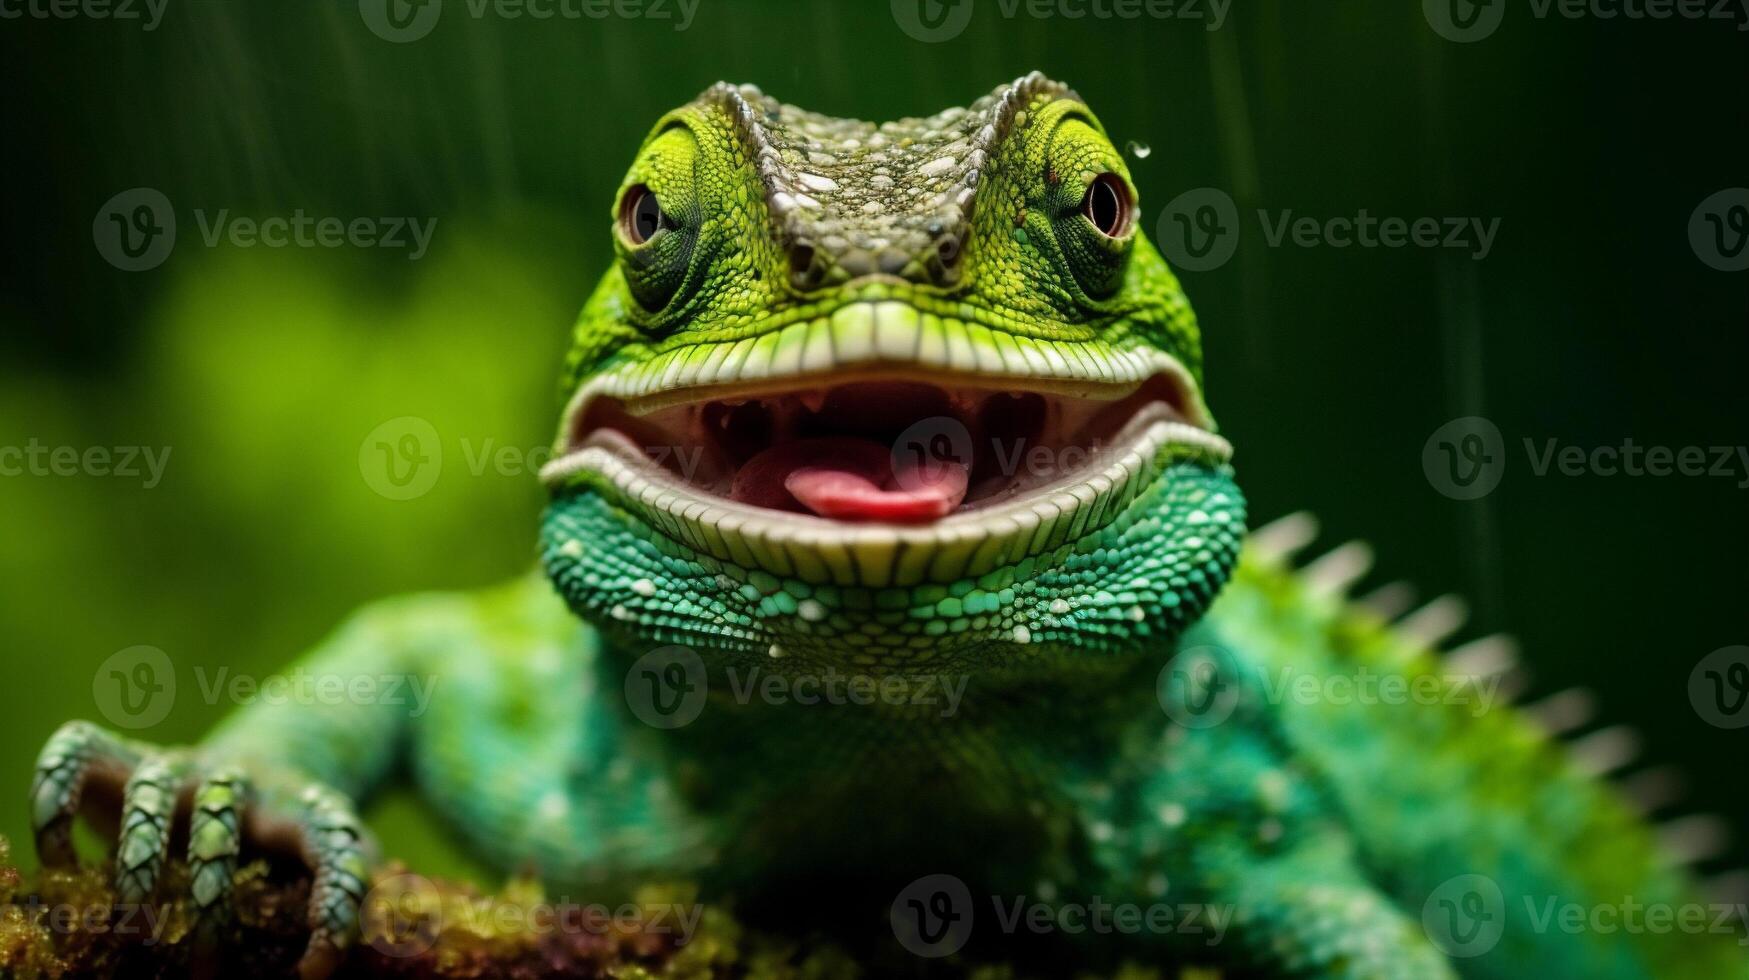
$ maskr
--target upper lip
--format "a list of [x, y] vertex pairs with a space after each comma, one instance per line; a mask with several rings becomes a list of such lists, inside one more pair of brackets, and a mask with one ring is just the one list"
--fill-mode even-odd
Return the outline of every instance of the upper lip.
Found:
[[566, 428], [598, 398], [616, 398], [638, 415], [672, 404], [850, 380], [861, 374], [886, 378], [957, 379], [958, 383], [1103, 399], [1121, 398], [1153, 375], [1171, 375], [1188, 396], [1184, 409], [1188, 422], [1208, 429], [1211, 424], [1188, 369], [1168, 353], [1142, 344], [1114, 345], [1090, 331], [1059, 330], [1060, 336], [1028, 336], [1012, 321], [966, 305], [917, 297], [889, 299], [892, 291], [870, 287], [851, 300], [808, 317], [793, 311], [777, 321], [757, 323], [730, 337], [657, 350], [641, 362], [616, 364], [595, 374], [575, 392], [565, 412]]

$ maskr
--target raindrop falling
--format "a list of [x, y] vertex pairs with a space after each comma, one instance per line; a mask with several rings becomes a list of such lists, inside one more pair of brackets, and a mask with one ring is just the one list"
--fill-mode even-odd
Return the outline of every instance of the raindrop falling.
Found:
[[1130, 140], [1126, 146], [1126, 151], [1138, 159], [1146, 159], [1151, 153], [1151, 147], [1146, 143]]

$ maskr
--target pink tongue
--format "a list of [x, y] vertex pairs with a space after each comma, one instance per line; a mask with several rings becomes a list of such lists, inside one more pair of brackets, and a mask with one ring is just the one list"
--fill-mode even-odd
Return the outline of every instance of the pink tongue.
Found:
[[764, 507], [793, 510], [796, 503], [819, 516], [842, 520], [910, 523], [934, 520], [955, 511], [965, 496], [968, 480], [965, 467], [951, 463], [904, 464], [895, 472], [890, 447], [872, 439], [845, 436], [796, 440], [765, 449], [746, 462], [736, 474], [730, 495], [733, 500]]

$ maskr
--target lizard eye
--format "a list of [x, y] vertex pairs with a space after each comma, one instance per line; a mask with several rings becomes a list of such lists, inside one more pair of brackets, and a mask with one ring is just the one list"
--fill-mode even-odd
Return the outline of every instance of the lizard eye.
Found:
[[1080, 211], [1099, 233], [1109, 238], [1119, 238], [1128, 232], [1133, 220], [1133, 203], [1126, 184], [1116, 174], [1104, 173], [1095, 178], [1088, 188], [1081, 202]]
[[620, 209], [620, 224], [622, 232], [632, 245], [641, 245], [647, 243], [661, 231], [675, 227], [675, 222], [662, 208], [655, 194], [646, 185], [640, 184], [629, 189], [623, 197]]

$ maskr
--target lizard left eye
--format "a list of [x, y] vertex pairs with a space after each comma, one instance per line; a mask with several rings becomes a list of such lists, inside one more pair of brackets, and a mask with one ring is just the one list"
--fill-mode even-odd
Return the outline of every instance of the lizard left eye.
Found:
[[655, 194], [646, 185], [640, 184], [628, 189], [622, 201], [620, 211], [620, 227], [628, 241], [634, 245], [642, 245], [656, 236], [661, 230], [674, 227], [674, 221], [662, 208]]
[[1080, 211], [1099, 233], [1109, 238], [1119, 238], [1127, 232], [1133, 220], [1133, 204], [1127, 185], [1116, 174], [1104, 173], [1095, 178], [1088, 188], [1081, 203]]

